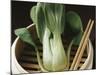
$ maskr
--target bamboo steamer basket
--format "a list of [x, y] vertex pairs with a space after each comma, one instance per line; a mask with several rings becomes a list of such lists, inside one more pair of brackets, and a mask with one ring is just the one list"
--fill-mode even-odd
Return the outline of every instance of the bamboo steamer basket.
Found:
[[[36, 73], [40, 72], [39, 73], [41, 72], [40, 69], [40, 68], [38, 64], [35, 50], [34, 50], [31, 48], [27, 48], [25, 43], [20, 40], [19, 37], [17, 37], [14, 42], [11, 49], [11, 60], [12, 58], [11, 63], [12, 73], [15, 74], [25, 73], [23, 74], [28, 73]], [[78, 70], [85, 70], [92, 69], [93, 61], [93, 47], [91, 41], [89, 40], [87, 48], [86, 48], [81, 60], [81, 61], [78, 67]], [[30, 32], [33, 36], [32, 35], [33, 39], [38, 40], [36, 41], [37, 43], [39, 48], [39, 52], [42, 59], [42, 45], [38, 43], [39, 39], [37, 39], [36, 32], [34, 25], [35, 24], [32, 24], [27, 27]], [[71, 51], [70, 63], [72, 63], [74, 57], [76, 52], [75, 48], [74, 50]]]

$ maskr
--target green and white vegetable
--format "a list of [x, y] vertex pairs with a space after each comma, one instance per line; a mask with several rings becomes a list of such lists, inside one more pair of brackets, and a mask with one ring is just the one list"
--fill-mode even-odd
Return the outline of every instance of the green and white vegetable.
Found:
[[[15, 30], [15, 34], [25, 42], [28, 43], [34, 47], [36, 51], [37, 55], [38, 62], [40, 67], [43, 72], [54, 71], [62, 71], [67, 69], [68, 71], [69, 66], [70, 54], [71, 48], [73, 44], [77, 44], [78, 45], [79, 43], [83, 32], [81, 19], [80, 19], [79, 15], [74, 12], [71, 11], [66, 13], [65, 10], [65, 9], [64, 5], [60, 4], [44, 3], [37, 3], [37, 5], [32, 7], [31, 12], [30, 10], [30, 15], [32, 20], [35, 24], [36, 29], [38, 37], [43, 46], [43, 62], [41, 61], [37, 46], [36, 45], [33, 40], [29, 32], [26, 28], [22, 28]], [[67, 27], [69, 27], [71, 32], [73, 33], [71, 34], [76, 34], [78, 35], [74, 36], [69, 45], [68, 49], [66, 50], [64, 50], [64, 46], [63, 45], [61, 36], [64, 30], [65, 25], [67, 25]]]
[[[64, 48], [62, 43], [61, 36], [62, 31], [63, 33], [65, 21], [63, 20], [65, 20], [64, 17], [65, 13], [64, 9], [64, 5], [58, 4], [54, 4], [38, 3], [35, 9], [35, 10], [34, 12], [34, 6], [32, 10], [31, 10], [31, 17], [34, 22], [34, 18], [35, 20], [36, 27], [38, 35], [38, 36], [41, 41], [43, 45], [43, 66], [47, 69], [45, 70], [52, 71], [57, 71], [65, 69], [67, 65], [67, 59]], [[36, 17], [35, 18], [33, 17], [32, 16], [34, 14], [36, 14]], [[35, 11], [36, 13], [34, 13]]]

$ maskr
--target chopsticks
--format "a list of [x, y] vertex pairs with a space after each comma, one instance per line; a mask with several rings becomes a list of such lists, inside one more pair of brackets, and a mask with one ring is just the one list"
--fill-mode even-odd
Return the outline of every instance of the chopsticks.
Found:
[[86, 29], [83, 35], [82, 40], [81, 40], [77, 51], [74, 58], [70, 68], [70, 70], [77, 70], [79, 64], [81, 60], [83, 54], [86, 46], [91, 32], [94, 22], [94, 20], [89, 19]]

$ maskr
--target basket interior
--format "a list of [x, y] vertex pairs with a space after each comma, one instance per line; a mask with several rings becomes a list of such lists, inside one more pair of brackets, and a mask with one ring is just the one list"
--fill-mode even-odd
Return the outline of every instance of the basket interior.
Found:
[[[19, 63], [26, 71], [31, 72], [40, 72], [40, 68], [37, 61], [37, 58], [35, 50], [34, 51], [33, 47], [29, 46], [31, 45], [26, 44], [25, 45], [19, 59], [18, 60]], [[77, 47], [73, 47], [71, 51], [70, 64], [70, 66], [76, 53]], [[82, 65], [82, 63], [83, 65], [87, 57], [87, 54], [86, 49], [83, 55], [80, 63], [78, 67], [78, 70]], [[42, 60], [42, 45], [40, 44], [38, 44], [39, 52]], [[37, 41], [38, 43], [38, 40]]]
[[[36, 53], [33, 47], [29, 45], [26, 43], [24, 43], [24, 45], [20, 54], [20, 58], [19, 56], [18, 59], [17, 58], [19, 64], [24, 68], [22, 69], [24, 69], [28, 72], [30, 73], [35, 72], [41, 72], [40, 69], [39, 65], [38, 65]], [[32, 30], [33, 32], [33, 28], [32, 28], [30, 29], [29, 29], [31, 33], [33, 36], [32, 36], [35, 40], [35, 42], [38, 47], [41, 58], [42, 60], [42, 54], [43, 50], [42, 49], [42, 45], [39, 40], [39, 38], [38, 40], [36, 36], [33, 35], [36, 35], [35, 32], [33, 34]], [[74, 46], [73, 45], [71, 52], [70, 63], [70, 67], [71, 65], [71, 64], [76, 53], [76, 51], [78, 47]], [[86, 49], [83, 55], [80, 63], [78, 67], [78, 69], [83, 65], [87, 57], [87, 51]], [[67, 45], [68, 43], [66, 39], [61, 40], [63, 41], [64, 47], [66, 51], [67, 49]]]

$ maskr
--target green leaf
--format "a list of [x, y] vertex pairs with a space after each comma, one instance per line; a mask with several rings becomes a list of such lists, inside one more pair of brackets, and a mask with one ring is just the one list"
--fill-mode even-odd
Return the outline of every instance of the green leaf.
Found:
[[80, 17], [77, 13], [73, 11], [69, 11], [68, 13], [67, 11], [66, 18], [66, 24], [68, 29], [72, 34], [73, 36], [74, 34], [73, 39], [74, 40], [73, 43], [75, 45], [79, 45], [80, 42], [83, 34], [83, 29], [82, 22]]
[[42, 3], [37, 3], [37, 6], [32, 7], [31, 11], [31, 15], [30, 15], [32, 19], [32, 20], [36, 25], [37, 34], [41, 42], [42, 42], [45, 29], [45, 20], [42, 6]]
[[83, 32], [82, 22], [80, 17], [77, 13], [73, 11], [69, 11], [68, 13], [67, 11], [66, 18], [66, 23], [68, 27], [68, 29], [69, 27], [71, 31], [76, 34], [77, 33], [81, 32], [82, 30]]
[[80, 33], [76, 35], [73, 39], [74, 45], [79, 45], [83, 35], [83, 32], [80, 32]]
[[[64, 30], [65, 22], [65, 9], [64, 5], [60, 4], [55, 4], [55, 11], [56, 21], [56, 25], [58, 26], [56, 26], [58, 29], [61, 34]], [[59, 9], [59, 10], [58, 11], [58, 9]]]
[[33, 6], [32, 9], [31, 7], [30, 16], [33, 22], [36, 24], [36, 6]]
[[45, 2], [44, 7], [45, 19], [46, 22], [45, 22], [47, 26], [50, 30], [52, 33], [55, 29], [55, 21], [56, 23], [55, 14], [54, 16], [55, 8], [54, 10], [55, 5], [54, 4], [46, 3]]
[[37, 55], [37, 59], [40, 67], [43, 72], [48, 72], [44, 67], [40, 57], [40, 55], [37, 47], [33, 41], [31, 36], [29, 32], [26, 28], [19, 28], [21, 29], [16, 29], [15, 32], [16, 35], [19, 36], [20, 39], [25, 42], [33, 46], [35, 49]]
[[20, 29], [16, 29], [15, 32], [16, 35], [20, 37], [19, 38], [25, 42], [26, 42], [32, 45], [33, 46], [35, 46], [35, 44], [34, 44], [31, 36], [29, 32], [26, 28], [18, 28]]
[[[43, 5], [46, 6], [44, 8], [45, 12], [44, 10], [45, 16], [46, 24], [48, 28], [49, 28], [51, 32], [57, 32], [60, 33], [58, 32], [62, 33], [64, 29], [64, 21], [65, 23], [64, 18], [64, 13], [65, 13], [64, 9], [64, 5], [60, 4], [52, 4], [54, 3], [50, 4], [52, 3], [48, 3]], [[59, 9], [59, 10], [58, 11], [58, 9]]]

